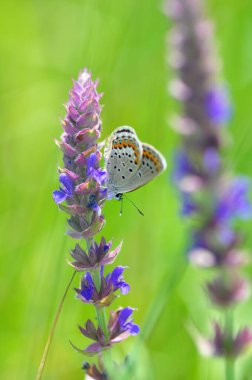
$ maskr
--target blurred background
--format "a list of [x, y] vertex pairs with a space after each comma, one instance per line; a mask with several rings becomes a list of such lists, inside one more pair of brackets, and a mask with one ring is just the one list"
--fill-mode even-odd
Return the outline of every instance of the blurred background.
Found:
[[[203, 333], [209, 333], [212, 318], [220, 318], [219, 313], [211, 308], [202, 291], [203, 280], [211, 274], [187, 265], [184, 254], [186, 226], [180, 220], [177, 194], [170, 182], [173, 152], [179, 139], [169, 126], [169, 119], [178, 108], [166, 92], [168, 80], [173, 76], [166, 64], [166, 34], [171, 25], [161, 11], [162, 2], [157, 0], [140, 1], [90, 0], [10, 0], [2, 4], [0, 18], [0, 110], [1, 198], [0, 233], [1, 237], [0, 278], [0, 343], [0, 376], [2, 380], [34, 379], [49, 330], [58, 304], [72, 273], [72, 269], [66, 263], [69, 249], [74, 246], [74, 241], [66, 235], [66, 215], [60, 212], [52, 200], [51, 192], [58, 187], [57, 167], [61, 162], [61, 154], [53, 142], [61, 133], [59, 118], [66, 114], [62, 104], [67, 101], [72, 78], [76, 78], [80, 69], [86, 67], [92, 71], [94, 78], [100, 78], [98, 90], [104, 93], [102, 117], [104, 138], [120, 125], [129, 125], [135, 128], [140, 139], [157, 147], [167, 158], [168, 170], [149, 185], [131, 194], [130, 197], [144, 213], [144, 218], [125, 199], [123, 217], [119, 216], [120, 205], [116, 200], [109, 201], [105, 207], [106, 225], [102, 233], [117, 244], [123, 239], [124, 245], [116, 264], [129, 266], [124, 278], [131, 284], [131, 293], [115, 301], [115, 305], [138, 307], [135, 319], [144, 330], [138, 361], [139, 379], [175, 380], [186, 379], [223, 379], [223, 361], [200, 358], [188, 331], [188, 323], [194, 323]], [[219, 52], [223, 60], [223, 74], [229, 85], [234, 108], [234, 117], [230, 126], [233, 143], [226, 155], [238, 173], [251, 175], [252, 129], [251, 93], [252, 89], [252, 5], [250, 1], [225, 0], [208, 0], [206, 4], [208, 14], [215, 24]], [[93, 315], [93, 309], [76, 300], [71, 288], [63, 309], [49, 355], [44, 375], [45, 380], [83, 379], [81, 365], [84, 358], [72, 349], [68, 340], [83, 348], [88, 344], [76, 327]], [[252, 304], [251, 300], [238, 308], [235, 315], [237, 328], [251, 322]], [[237, 371], [239, 379], [251, 379], [252, 363], [249, 352], [240, 362]], [[122, 357], [124, 353], [133, 351], [137, 338], [132, 338], [115, 348], [115, 357]], [[247, 247], [252, 245], [251, 222], [243, 225], [248, 234]], [[78, 285], [80, 279], [76, 276], [74, 286]], [[252, 269], [249, 265], [247, 271], [252, 277]]]

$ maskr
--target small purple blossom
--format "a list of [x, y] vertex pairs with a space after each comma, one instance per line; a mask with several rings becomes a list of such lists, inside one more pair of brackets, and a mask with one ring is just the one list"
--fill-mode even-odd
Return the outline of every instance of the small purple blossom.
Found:
[[99, 159], [97, 154], [93, 153], [92, 152], [88, 159], [87, 164], [87, 176], [91, 176], [99, 185], [104, 185], [106, 181], [107, 177], [107, 173], [106, 171], [99, 168]]
[[95, 241], [89, 248], [88, 252], [85, 252], [78, 243], [72, 251], [71, 250], [71, 255], [75, 261], [71, 265], [78, 271], [82, 271], [90, 269], [94, 269], [99, 267], [105, 265], [113, 263], [120, 251], [122, 246], [122, 241], [118, 246], [112, 250], [110, 250], [112, 245], [112, 241], [107, 242], [103, 236], [99, 245]]
[[208, 148], [204, 153], [203, 158], [203, 162], [204, 168], [212, 173], [216, 173], [219, 170], [220, 166], [220, 156], [218, 151], [214, 148]]
[[187, 217], [193, 215], [197, 210], [197, 205], [193, 199], [192, 195], [188, 193], [184, 192], [182, 192], [180, 193], [181, 205], [181, 214], [183, 217]]
[[177, 150], [174, 156], [174, 170], [172, 174], [172, 180], [182, 193], [190, 193], [200, 189], [204, 183], [204, 179], [202, 179], [200, 170], [199, 169], [199, 164], [197, 168], [188, 156], [186, 152], [180, 149], [181, 150]]
[[209, 356], [226, 357], [234, 359], [240, 355], [244, 351], [252, 344], [252, 333], [250, 329], [246, 328], [241, 329], [234, 337], [230, 336], [228, 331], [224, 331], [218, 323], [214, 322], [213, 327], [214, 332], [213, 337], [209, 339], [197, 333], [193, 335], [195, 335], [196, 343], [200, 352], [205, 356]]
[[91, 168], [90, 171], [90, 176], [100, 185], [104, 185], [107, 179], [107, 172], [103, 170], [99, 169], [95, 169]]
[[228, 97], [227, 91], [225, 88], [221, 87], [214, 87], [208, 91], [205, 95], [204, 101], [205, 103], [205, 107], [207, 115], [212, 122], [216, 124], [221, 124], [225, 123], [229, 121], [232, 113], [232, 111]]
[[122, 274], [125, 268], [121, 266], [116, 267], [114, 270], [105, 277], [103, 273], [105, 271], [102, 265], [99, 273], [100, 279], [99, 281], [101, 285], [99, 290], [95, 285], [92, 277], [89, 272], [86, 273], [81, 282], [81, 287], [76, 289], [77, 297], [85, 303], [93, 303], [98, 307], [109, 306], [117, 296], [115, 293], [120, 290], [123, 295], [127, 294], [130, 290], [130, 286], [124, 281]]
[[83, 281], [82, 282], [81, 292], [78, 294], [82, 297], [87, 301], [90, 301], [92, 297], [93, 293], [93, 292], [95, 288], [92, 278], [91, 274], [88, 272], [87, 272], [84, 277]]
[[227, 222], [232, 220], [238, 218], [246, 220], [252, 217], [252, 206], [250, 201], [248, 195], [251, 185], [251, 183], [248, 178], [244, 177], [236, 177], [226, 188], [222, 196], [222, 198], [218, 203], [216, 207], [215, 215], [218, 222]]
[[127, 307], [123, 309], [122, 309], [119, 315], [118, 320], [119, 323], [122, 330], [124, 330], [128, 331], [131, 335], [136, 335], [138, 334], [140, 330], [138, 325], [131, 322], [133, 321], [132, 319], [128, 321], [134, 310], [135, 309], [129, 308], [131, 307]]
[[93, 356], [97, 354], [103, 350], [112, 347], [112, 345], [120, 342], [126, 339], [131, 335], [135, 336], [139, 333], [140, 329], [137, 324], [133, 323], [133, 319], [129, 319], [134, 311], [135, 310], [129, 307], [124, 308], [120, 308], [115, 311], [110, 310], [110, 317], [108, 323], [108, 330], [109, 336], [107, 341], [103, 332], [100, 327], [96, 328], [92, 321], [90, 320], [87, 321], [84, 327], [80, 326], [78, 327], [83, 335], [95, 341], [96, 342], [89, 345], [89, 346], [84, 349], [80, 349], [71, 343], [76, 350], [81, 353], [89, 356]]
[[59, 204], [66, 200], [67, 198], [72, 197], [74, 190], [74, 184], [72, 180], [69, 175], [63, 173], [59, 175], [59, 180], [62, 185], [62, 189], [60, 186], [59, 190], [55, 190], [53, 193], [53, 198], [56, 204]]
[[232, 277], [228, 278], [218, 277], [211, 281], [207, 283], [206, 290], [212, 302], [222, 308], [227, 308], [233, 305], [238, 302], [244, 301], [248, 297], [249, 293], [249, 288], [248, 284], [246, 280], [237, 275], [233, 275]]
[[186, 176], [193, 175], [195, 175], [195, 170], [193, 166], [185, 152], [182, 150], [177, 150], [174, 155], [174, 165], [175, 169], [174, 169], [172, 177], [173, 181], [177, 184]]
[[114, 289], [115, 290], [120, 289], [121, 293], [123, 294], [127, 294], [130, 290], [130, 286], [123, 280], [123, 276], [122, 275], [124, 271], [125, 267], [119, 266], [115, 268], [111, 274], [107, 275], [106, 280], [112, 282]]

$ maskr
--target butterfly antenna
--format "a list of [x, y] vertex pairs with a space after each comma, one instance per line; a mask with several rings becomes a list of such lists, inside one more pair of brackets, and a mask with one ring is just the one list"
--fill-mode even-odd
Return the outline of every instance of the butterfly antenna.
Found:
[[144, 216], [143, 212], [137, 207], [135, 203], [124, 194], [123, 196], [133, 204], [133, 205], [142, 216]]
[[122, 216], [123, 206], [123, 198], [122, 196], [120, 200], [121, 202], [120, 214], [118, 215]]

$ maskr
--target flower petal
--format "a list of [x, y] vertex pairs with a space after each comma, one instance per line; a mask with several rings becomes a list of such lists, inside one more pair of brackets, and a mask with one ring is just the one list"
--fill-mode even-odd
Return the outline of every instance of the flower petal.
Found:
[[59, 177], [59, 180], [63, 186], [63, 187], [65, 191], [68, 196], [72, 196], [74, 189], [74, 185], [72, 179], [65, 173], [61, 173]]
[[58, 204], [63, 203], [61, 202], [65, 201], [68, 196], [64, 190], [62, 189], [58, 190], [55, 190], [53, 193], [53, 198], [55, 203]]
[[121, 327], [125, 327], [124, 326], [127, 320], [131, 315], [132, 314], [134, 309], [130, 307], [125, 307], [127, 308], [122, 309], [120, 312], [118, 319], [118, 321]]

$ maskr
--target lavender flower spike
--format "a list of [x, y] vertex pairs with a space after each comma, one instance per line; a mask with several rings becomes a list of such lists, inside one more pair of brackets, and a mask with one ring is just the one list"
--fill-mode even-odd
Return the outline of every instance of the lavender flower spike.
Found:
[[207, 295], [212, 303], [225, 313], [225, 327], [214, 324], [214, 339], [196, 339], [203, 353], [214, 356], [223, 356], [226, 360], [226, 369], [227, 379], [233, 378], [234, 368], [230, 359], [235, 360], [252, 342], [252, 331], [246, 327], [235, 334], [231, 320], [233, 307], [246, 299], [249, 293], [248, 283], [239, 272], [241, 266], [247, 262], [241, 245], [243, 240], [241, 235], [234, 223], [238, 219], [243, 220], [252, 219], [252, 206], [248, 195], [251, 185], [251, 180], [241, 176], [234, 177], [230, 171], [225, 171], [222, 161], [222, 152], [225, 145], [225, 136], [221, 129], [230, 119], [232, 112], [226, 87], [219, 83], [219, 75], [212, 47], [212, 29], [210, 24], [204, 17], [201, 0], [167, 0], [165, 9], [173, 21], [174, 25], [170, 38], [172, 53], [170, 59], [171, 64], [175, 71], [177, 77], [170, 86], [170, 92], [180, 101], [182, 116], [175, 119], [177, 123], [175, 129], [181, 136], [181, 143], [175, 158], [175, 165], [173, 180], [179, 192], [179, 196], [182, 201], [182, 213], [184, 217], [191, 220], [189, 232], [189, 241], [187, 251], [189, 260], [195, 265], [206, 268], [215, 267], [217, 273], [215, 278], [208, 282], [205, 287]]
[[[65, 167], [60, 170], [60, 178], [63, 188], [53, 193], [55, 202], [60, 203], [66, 201], [67, 205], [59, 207], [70, 214], [70, 218], [68, 222], [71, 228], [69, 234], [75, 238], [92, 238], [102, 227], [104, 223], [104, 218], [99, 211], [104, 202], [106, 193], [105, 181], [106, 177], [106, 173], [99, 168], [99, 163], [101, 158], [101, 154], [97, 140], [100, 136], [101, 125], [100, 118], [100, 112], [101, 108], [99, 104], [100, 95], [96, 91], [97, 82], [92, 82], [90, 74], [85, 70], [79, 74], [78, 81], [74, 81], [74, 85], [69, 94], [69, 101], [66, 106], [67, 114], [65, 118], [62, 122], [64, 132], [61, 137], [61, 141], [57, 142], [63, 152], [63, 159]], [[92, 171], [90, 167], [92, 161]]]
[[[111, 348], [113, 344], [139, 332], [139, 327], [128, 319], [133, 312], [132, 308], [114, 311], [110, 310], [110, 317], [107, 321], [107, 310], [111, 305], [113, 301], [120, 294], [125, 295], [129, 292], [130, 288], [123, 278], [124, 267], [118, 266], [105, 276], [104, 272], [106, 265], [112, 264], [119, 254], [122, 244], [111, 250], [112, 242], [102, 237], [98, 244], [94, 239], [95, 235], [102, 229], [105, 219], [102, 212], [104, 203], [107, 198], [107, 172], [101, 165], [102, 154], [101, 149], [103, 144], [98, 142], [101, 132], [101, 122], [100, 117], [101, 107], [99, 103], [101, 96], [97, 91], [98, 82], [92, 81], [90, 73], [85, 68], [79, 75], [78, 80], [73, 82], [73, 87], [69, 93], [69, 100], [66, 106], [66, 118], [62, 121], [63, 133], [60, 140], [56, 142], [63, 152], [64, 167], [59, 169], [59, 179], [61, 187], [53, 192], [53, 199], [60, 209], [69, 215], [68, 223], [70, 227], [68, 232], [71, 237], [81, 241], [69, 252], [74, 261], [70, 264], [77, 272], [85, 272], [81, 280], [80, 288], [75, 289], [77, 296], [83, 303], [92, 305], [95, 309], [97, 322], [87, 321], [84, 327], [79, 328], [83, 335], [93, 340], [85, 349], [81, 350], [72, 345], [77, 351], [89, 356], [99, 355], [98, 365], [86, 363], [83, 368], [88, 376], [95, 380], [101, 380], [110, 378], [103, 360], [103, 352]], [[82, 248], [83, 239], [87, 247]]]

